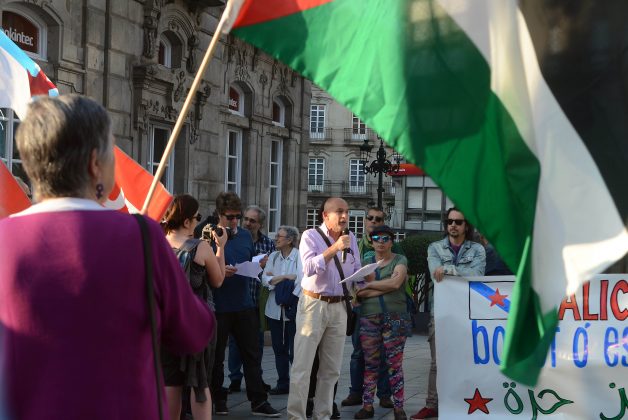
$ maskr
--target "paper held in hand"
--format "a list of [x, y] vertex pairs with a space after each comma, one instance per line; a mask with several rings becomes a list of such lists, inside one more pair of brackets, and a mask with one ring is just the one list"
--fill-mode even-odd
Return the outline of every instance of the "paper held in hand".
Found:
[[237, 268], [237, 274], [243, 276], [247, 277], [258, 278], [258, 275], [263, 271], [259, 263], [259, 262], [246, 261], [235, 265], [235, 268]]
[[363, 281], [364, 277], [372, 273], [379, 267], [383, 260], [366, 265], [361, 268], [357, 271], [340, 282], [341, 283], [346, 282], [346, 283]]

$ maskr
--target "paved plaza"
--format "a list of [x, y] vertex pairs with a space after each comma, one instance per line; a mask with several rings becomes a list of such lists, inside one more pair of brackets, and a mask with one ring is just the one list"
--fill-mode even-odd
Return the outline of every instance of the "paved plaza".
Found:
[[[415, 413], [424, 406], [427, 393], [427, 377], [430, 359], [429, 346], [426, 335], [420, 335], [416, 334], [409, 338], [406, 344], [403, 363], [405, 383], [405, 411], [409, 417]], [[350, 380], [349, 375], [349, 364], [352, 347], [351, 340], [347, 337], [345, 345], [342, 368], [336, 400], [343, 419], [352, 419], [355, 412], [359, 410], [362, 406], [346, 407], [341, 407], [340, 403], [348, 394]], [[214, 416], [214, 418], [243, 419], [251, 419], [250, 404], [246, 398], [245, 385], [243, 380], [241, 392], [229, 395], [228, 405], [230, 412], [228, 417]], [[264, 348], [264, 352], [262, 364], [264, 381], [274, 387], [277, 379], [272, 348], [268, 344]], [[269, 396], [269, 402], [286, 417], [287, 395]], [[376, 397], [375, 414], [375, 419], [393, 419], [393, 410], [378, 407]], [[229, 386], [228, 371], [225, 367], [225, 386]]]

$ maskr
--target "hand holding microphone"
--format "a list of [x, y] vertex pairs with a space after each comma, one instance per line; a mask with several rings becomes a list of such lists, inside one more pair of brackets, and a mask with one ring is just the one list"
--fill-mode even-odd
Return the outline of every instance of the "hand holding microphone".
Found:
[[[342, 233], [341, 240], [342, 238], [345, 246], [342, 252], [341, 261], [344, 264], [346, 261], [347, 253], [349, 252], [350, 248], [350, 238], [349, 236], [350, 232], [348, 228], [345, 228]], [[346, 237], [346, 240], [343, 239], [343, 237]]]

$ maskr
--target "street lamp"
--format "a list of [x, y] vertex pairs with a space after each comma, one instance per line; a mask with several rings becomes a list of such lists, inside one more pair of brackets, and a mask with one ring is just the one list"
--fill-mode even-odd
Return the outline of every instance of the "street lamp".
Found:
[[373, 176], [378, 176], [378, 189], [377, 206], [381, 209], [383, 209], [383, 194], [384, 190], [383, 185], [383, 178], [384, 174], [397, 173], [400, 168], [401, 157], [398, 153], [394, 152], [391, 157], [394, 162], [392, 164], [387, 155], [384, 145], [383, 139], [379, 137], [380, 141], [380, 145], [377, 151], [376, 159], [369, 163], [371, 152], [373, 148], [368, 139], [364, 139], [364, 143], [359, 147], [360, 151], [360, 159], [362, 163], [365, 174], [373, 174]]

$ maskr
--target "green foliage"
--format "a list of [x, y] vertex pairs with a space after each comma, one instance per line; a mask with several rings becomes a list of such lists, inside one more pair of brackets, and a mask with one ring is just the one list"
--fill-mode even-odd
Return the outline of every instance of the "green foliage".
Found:
[[439, 240], [443, 238], [442, 234], [438, 233], [430, 233], [410, 236], [400, 242], [400, 244], [408, 260], [408, 271], [410, 275], [418, 275], [424, 272], [429, 280], [429, 273], [427, 261], [427, 249], [430, 243]]

